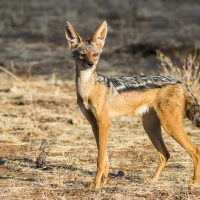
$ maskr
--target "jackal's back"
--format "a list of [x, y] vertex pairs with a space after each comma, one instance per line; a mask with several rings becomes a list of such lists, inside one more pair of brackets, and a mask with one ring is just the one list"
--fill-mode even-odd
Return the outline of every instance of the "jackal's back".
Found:
[[180, 84], [181, 82], [168, 77], [160, 76], [152, 76], [142, 75], [138, 75], [127, 77], [107, 77], [99, 75], [98, 76], [99, 81], [101, 81], [109, 88], [114, 87], [119, 93], [137, 91], [145, 91], [149, 89], [160, 88], [161, 88], [164, 86], [169, 85]]

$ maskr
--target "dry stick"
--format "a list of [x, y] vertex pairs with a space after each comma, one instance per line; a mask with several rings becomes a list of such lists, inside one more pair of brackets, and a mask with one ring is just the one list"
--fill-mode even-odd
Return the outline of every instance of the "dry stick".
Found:
[[35, 127], [38, 127], [37, 118], [35, 112], [35, 108], [34, 107], [32, 95], [30, 91], [29, 90], [30, 102], [31, 100], [32, 111], [34, 122]]
[[32, 113], [33, 115], [34, 125], [37, 129], [38, 127], [38, 123], [37, 116], [36, 116], [34, 104], [32, 94], [30, 90], [30, 88], [28, 84], [27, 82], [28, 90], [29, 95], [32, 108]]
[[21, 79], [19, 78], [8, 70], [1, 66], [0, 65], [0, 69], [5, 72], [5, 73], [9, 75], [18, 82], [21, 82]]

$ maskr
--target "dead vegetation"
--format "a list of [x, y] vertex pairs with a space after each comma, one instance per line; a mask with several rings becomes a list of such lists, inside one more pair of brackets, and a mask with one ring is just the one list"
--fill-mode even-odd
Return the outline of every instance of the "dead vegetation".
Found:
[[165, 76], [172, 77], [177, 80], [179, 80], [187, 86], [188, 88], [196, 98], [200, 98], [200, 69], [198, 61], [197, 63], [196, 60], [197, 53], [195, 50], [195, 54], [193, 56], [191, 55], [188, 56], [184, 61], [182, 66], [177, 66], [174, 64], [173, 63], [169, 57], [165, 56], [162, 52], [158, 51], [157, 50], [158, 59], [160, 60], [161, 64], [161, 68], [162, 72]]
[[[0, 116], [1, 120], [0, 161], [0, 177], [1, 181], [0, 186], [0, 197], [6, 199], [99, 199], [196, 199], [200, 193], [199, 187], [195, 192], [188, 191], [186, 181], [191, 178], [193, 172], [192, 161], [188, 155], [175, 141], [165, 134], [163, 135], [171, 154], [171, 157], [163, 174], [158, 182], [152, 185], [148, 184], [144, 184], [144, 180], [148, 177], [152, 175], [158, 162], [155, 150], [142, 128], [140, 119], [136, 117], [122, 117], [112, 122], [108, 148], [110, 163], [109, 183], [102, 190], [92, 191], [85, 191], [84, 189], [94, 176], [96, 169], [96, 161], [97, 151], [90, 126], [86, 121], [80, 112], [76, 104], [75, 87], [74, 82], [54, 77], [56, 76], [36, 77], [33, 79], [25, 80], [5, 70], [0, 75], [2, 80], [1, 91], [1, 101]], [[197, 146], [200, 146], [199, 134], [199, 130], [192, 125], [188, 120], [184, 120], [185, 127], [190, 136]], [[195, 74], [190, 74], [193, 81], [194, 75]], [[175, 66], [171, 64], [171, 68], [175, 69]], [[163, 55], [163, 60], [168, 59]]]

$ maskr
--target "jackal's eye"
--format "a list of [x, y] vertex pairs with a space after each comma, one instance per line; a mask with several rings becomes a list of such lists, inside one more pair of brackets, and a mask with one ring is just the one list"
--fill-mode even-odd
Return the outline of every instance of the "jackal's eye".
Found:
[[81, 57], [85, 57], [85, 54], [83, 53], [79, 53], [80, 58]]
[[93, 56], [96, 57], [98, 56], [98, 53], [94, 53]]

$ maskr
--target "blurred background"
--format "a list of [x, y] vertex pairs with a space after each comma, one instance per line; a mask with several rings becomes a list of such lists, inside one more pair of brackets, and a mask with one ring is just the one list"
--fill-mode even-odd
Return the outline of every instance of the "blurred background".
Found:
[[128, 75], [144, 73], [149, 74], [155, 74], [159, 73], [159, 62], [156, 55], [156, 50], [160, 50], [165, 54], [173, 59], [174, 62], [179, 63], [183, 62], [184, 58], [190, 54], [194, 54], [195, 48], [198, 50], [200, 46], [200, 1], [196, 0], [170, 0], [166, 1], [162, 0], [86, 0], [30, 0], [0, 0], [0, 7], [0, 65], [18, 75], [32, 77], [39, 75], [51, 75], [55, 73], [63, 78], [73, 79], [75, 72], [75, 66], [65, 38], [64, 30], [66, 19], [70, 22], [84, 39], [89, 39], [103, 20], [106, 20], [108, 24], [108, 34], [106, 42], [99, 66], [99, 72], [105, 75]]

